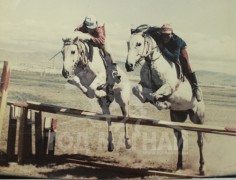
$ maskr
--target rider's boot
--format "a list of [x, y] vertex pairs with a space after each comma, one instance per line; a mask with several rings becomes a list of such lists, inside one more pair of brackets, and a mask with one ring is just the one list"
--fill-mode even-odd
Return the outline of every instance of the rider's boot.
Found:
[[117, 84], [121, 82], [121, 75], [119, 75], [117, 68], [117, 63], [112, 63], [112, 76], [115, 81]]
[[186, 76], [189, 81], [192, 88], [193, 94], [196, 98], [198, 102], [202, 100], [202, 92], [197, 82], [197, 80], [196, 76], [194, 72], [190, 73], [187, 73]]

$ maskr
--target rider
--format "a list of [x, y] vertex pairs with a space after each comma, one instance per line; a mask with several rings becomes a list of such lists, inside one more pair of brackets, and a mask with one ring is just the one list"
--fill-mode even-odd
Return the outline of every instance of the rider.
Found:
[[196, 97], [197, 101], [201, 101], [202, 99], [202, 94], [201, 90], [198, 85], [197, 80], [195, 73], [194, 71], [193, 73], [190, 64], [187, 50], [187, 46], [184, 40], [179, 37], [175, 34], [174, 35], [173, 30], [170, 24], [165, 24], [161, 27], [160, 32], [160, 36], [158, 39], [158, 45], [161, 51], [163, 56], [167, 59], [173, 62], [177, 63], [179, 59], [181, 65], [183, 74], [184, 74], [189, 81], [191, 85], [193, 91], [193, 95]]
[[74, 31], [81, 31], [81, 32], [90, 34], [93, 37], [90, 39], [93, 45], [98, 47], [102, 49], [105, 55], [105, 58], [109, 67], [110, 65], [112, 70], [112, 75], [116, 82], [119, 83], [120, 81], [121, 76], [118, 73], [117, 68], [117, 64], [115, 61], [111, 52], [111, 50], [110, 46], [106, 40], [105, 33], [105, 26], [103, 25], [98, 25], [98, 23], [96, 19], [93, 15], [88, 15], [87, 17], [86, 15], [84, 22], [76, 28], [75, 29]]

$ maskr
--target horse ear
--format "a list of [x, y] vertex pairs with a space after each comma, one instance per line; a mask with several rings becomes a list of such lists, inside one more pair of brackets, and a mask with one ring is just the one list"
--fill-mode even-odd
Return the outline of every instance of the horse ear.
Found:
[[136, 33], [142, 32], [146, 32], [149, 28], [150, 27], [146, 24], [143, 24], [141, 25], [136, 28], [131, 29], [131, 34]]
[[76, 36], [73, 40], [73, 43], [77, 43], [79, 39], [78, 35], [77, 38]]
[[133, 34], [134, 33], [136, 29], [135, 28], [131, 28], [131, 34]]
[[127, 41], [127, 46], [129, 50], [130, 48], [130, 43], [131, 42]]

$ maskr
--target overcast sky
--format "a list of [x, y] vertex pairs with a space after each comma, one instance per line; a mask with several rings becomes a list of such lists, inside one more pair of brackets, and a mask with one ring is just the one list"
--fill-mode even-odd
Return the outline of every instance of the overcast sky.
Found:
[[175, 32], [186, 41], [189, 50], [190, 60], [194, 70], [207, 70], [227, 73], [236, 75], [236, 33], [236, 15], [235, 11], [236, 5], [236, 0], [137, 0], [41, 0], [0, 0], [0, 49], [17, 52], [45, 52], [56, 53], [62, 46], [62, 37], [68, 36], [72, 35], [75, 27], [81, 23], [86, 15], [91, 14], [97, 17], [98, 21], [106, 24], [106, 33], [111, 42], [114, 54], [117, 60], [125, 60], [127, 53], [126, 42], [130, 35], [130, 28], [132, 25], [137, 26], [144, 23], [151, 25], [160, 26], [165, 23], [170, 23], [173, 27]]

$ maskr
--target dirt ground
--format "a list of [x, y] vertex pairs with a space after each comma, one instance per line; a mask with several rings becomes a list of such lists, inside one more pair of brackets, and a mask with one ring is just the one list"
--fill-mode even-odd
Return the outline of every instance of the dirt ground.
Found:
[[[58, 119], [56, 139], [56, 149], [55, 154], [58, 160], [47, 162], [39, 166], [36, 161], [23, 165], [19, 165], [15, 162], [6, 162], [5, 159], [8, 125], [9, 107], [7, 107], [4, 120], [4, 126], [2, 132], [0, 144], [1, 155], [0, 164], [0, 172], [6, 174], [35, 177], [48, 178], [79, 179], [77, 178], [102, 179], [117, 179], [168, 178], [164, 176], [156, 176], [140, 175], [139, 171], [135, 171], [131, 173], [127, 173], [120, 171], [109, 170], [109, 168], [97, 168], [76, 163], [69, 161], [59, 161], [66, 156], [67, 159], [76, 158], [82, 161], [86, 160], [95, 163], [110, 164], [108, 166], [132, 168], [148, 168], [171, 172], [175, 170], [177, 161], [177, 149], [175, 137], [172, 129], [134, 125], [127, 125], [127, 131], [131, 146], [130, 150], [125, 148], [124, 139], [124, 128], [122, 124], [112, 123], [113, 140], [115, 147], [113, 152], [107, 152], [107, 123], [84, 118], [78, 118], [52, 114], [47, 113], [43, 113], [43, 117], [54, 117]], [[68, 107], [98, 112], [102, 112], [101, 111], [95, 99], [89, 99], [82, 94], [79, 90], [66, 83], [63, 78], [55, 75], [40, 76], [39, 74], [12, 72], [12, 74], [8, 99], [14, 101], [34, 101]], [[236, 137], [211, 134], [204, 134], [204, 143], [205, 172], [207, 176], [211, 176], [236, 174], [236, 157], [235, 153], [236, 145]], [[235, 109], [236, 103], [236, 92], [234, 87], [222, 87], [202, 86], [206, 108], [206, 115], [205, 124], [221, 126], [236, 127], [236, 113]], [[184, 139], [184, 148], [183, 152], [184, 168], [180, 173], [190, 175], [197, 175], [199, 166], [199, 151], [197, 143], [197, 136], [195, 132], [183, 131]], [[130, 115], [163, 120], [170, 122], [169, 111], [159, 111], [153, 106], [147, 103], [143, 104], [135, 97], [131, 94]], [[111, 107], [111, 111], [113, 115], [121, 115], [121, 112], [117, 104], [113, 103]], [[188, 119], [185, 123], [191, 123]], [[138, 82], [130, 81], [133, 84]]]

